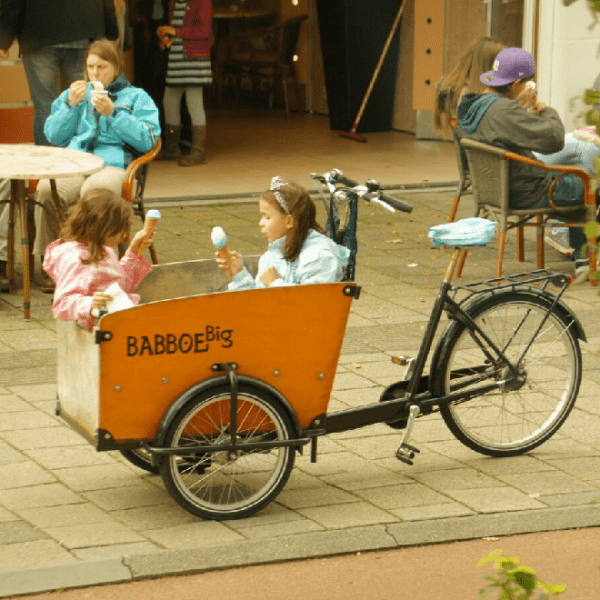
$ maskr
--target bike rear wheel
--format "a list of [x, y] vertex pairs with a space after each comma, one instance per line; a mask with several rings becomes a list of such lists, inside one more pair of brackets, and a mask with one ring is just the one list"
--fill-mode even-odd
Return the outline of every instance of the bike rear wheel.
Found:
[[[181, 506], [200, 517], [217, 520], [245, 518], [266, 506], [282, 490], [289, 477], [295, 460], [295, 449], [290, 446], [231, 452], [218, 449], [231, 442], [231, 394], [228, 386], [220, 386], [206, 391], [187, 404], [175, 417], [167, 432], [165, 446], [172, 448], [183, 448], [191, 446], [211, 446], [215, 449], [209, 453], [186, 455], [183, 459], [174, 455], [163, 458], [161, 465], [161, 473], [167, 489]], [[288, 440], [294, 438], [294, 429], [290, 417], [277, 401], [261, 390], [241, 385], [238, 391], [237, 406], [237, 436], [240, 443], [254, 443]]]
[[[512, 292], [493, 296], [467, 311], [472, 319], [511, 362], [516, 362], [526, 346], [531, 344], [519, 366], [521, 384], [502, 386], [482, 396], [441, 406], [442, 417], [456, 438], [473, 450], [489, 456], [506, 456], [522, 454], [538, 446], [555, 434], [564, 422], [574, 405], [581, 381], [582, 363], [579, 342], [573, 320], [561, 312], [548, 312], [551, 305], [549, 299], [524, 292]], [[436, 395], [447, 395], [454, 392], [464, 392], [491, 381], [502, 382], [509, 378], [508, 368], [489, 345], [462, 323], [455, 321], [448, 329], [440, 346], [438, 366], [431, 371], [436, 373], [435, 391]], [[537, 334], [537, 329], [548, 313], [549, 317]]]

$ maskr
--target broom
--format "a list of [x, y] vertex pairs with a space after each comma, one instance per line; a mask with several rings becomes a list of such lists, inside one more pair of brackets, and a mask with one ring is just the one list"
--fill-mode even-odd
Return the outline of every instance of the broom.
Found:
[[356, 131], [371, 93], [384, 61], [388, 50], [398, 26], [407, 0], [404, 0], [398, 12], [389, 35], [385, 44], [377, 65], [374, 72], [367, 90], [356, 117], [354, 124], [349, 132], [340, 132], [339, 135], [359, 142], [366, 143], [367, 139], [362, 135], [357, 133]]

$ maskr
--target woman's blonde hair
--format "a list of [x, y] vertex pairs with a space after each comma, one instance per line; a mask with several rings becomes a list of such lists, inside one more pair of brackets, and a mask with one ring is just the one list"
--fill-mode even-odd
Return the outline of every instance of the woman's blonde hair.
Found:
[[[298, 184], [293, 182], [288, 182], [274, 190], [270, 190], [261, 194], [260, 198], [274, 207], [281, 213], [292, 216], [294, 225], [287, 234], [282, 251], [284, 259], [291, 262], [296, 260], [311, 229], [322, 232], [322, 229], [316, 220], [316, 207], [312, 199], [306, 190]], [[277, 195], [281, 196], [283, 203], [278, 199]]]
[[[119, 77], [123, 69], [123, 58], [122, 53], [116, 43], [103, 37], [92, 42], [88, 48], [85, 59], [85, 65], [87, 65], [87, 59], [90, 54], [93, 54], [111, 63], [115, 70], [115, 79]], [[89, 77], [87, 71], [87, 66], [84, 66], [84, 79], [89, 82]]]
[[62, 241], [75, 241], [88, 245], [90, 255], [88, 259], [81, 261], [85, 264], [95, 263], [103, 259], [106, 254], [105, 246], [109, 238], [128, 232], [133, 216], [132, 205], [110, 190], [104, 189], [96, 189], [88, 192], [81, 197], [70, 207], [67, 218], [62, 227], [60, 237]]
[[461, 96], [464, 91], [471, 93], [482, 93], [486, 87], [479, 79], [480, 75], [492, 69], [496, 56], [505, 46], [501, 41], [488, 37], [480, 37], [473, 40], [457, 64], [441, 81], [438, 86], [434, 111], [434, 125], [437, 130], [447, 135], [452, 135], [452, 121], [455, 117], [457, 105]]

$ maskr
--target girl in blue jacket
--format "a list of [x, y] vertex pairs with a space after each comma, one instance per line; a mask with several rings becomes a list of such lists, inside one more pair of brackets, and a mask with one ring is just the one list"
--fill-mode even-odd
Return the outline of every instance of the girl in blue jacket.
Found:
[[226, 258], [217, 257], [218, 266], [232, 279], [228, 289], [233, 290], [316, 283], [328, 283], [341, 281], [343, 274], [343, 267], [347, 265], [350, 251], [321, 233], [321, 229], [316, 220], [316, 207], [306, 190], [295, 183], [286, 183], [279, 177], [274, 177], [271, 183], [270, 190], [259, 197], [259, 208], [260, 216], [259, 227], [269, 244], [268, 251], [260, 258], [257, 276], [255, 280], [243, 265], [243, 257], [237, 252], [231, 250]]
[[[63, 212], [80, 196], [93, 189], [109, 189], [120, 196], [126, 168], [132, 160], [150, 151], [160, 137], [159, 111], [150, 96], [143, 90], [132, 86], [122, 72], [122, 55], [114, 43], [103, 39], [92, 42], [88, 49], [85, 62], [85, 80], [76, 81], [54, 101], [50, 115], [46, 121], [44, 131], [49, 141], [55, 145], [94, 154], [102, 158], [106, 164], [103, 170], [88, 177], [81, 176], [57, 179], [57, 191]], [[38, 186], [35, 199], [41, 204], [35, 208], [36, 236], [33, 253], [43, 257], [47, 245], [58, 237], [58, 217], [48, 180], [41, 180]], [[44, 281], [42, 291], [53, 292], [53, 281]], [[107, 94], [91, 94], [95, 87], [99, 91], [105, 90]], [[56, 219], [49, 217], [46, 210], [56, 215]]]

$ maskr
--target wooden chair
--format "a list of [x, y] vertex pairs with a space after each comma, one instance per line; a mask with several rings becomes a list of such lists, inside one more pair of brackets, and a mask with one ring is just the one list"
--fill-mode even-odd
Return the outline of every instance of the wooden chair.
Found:
[[272, 27], [243, 34], [229, 36], [220, 42], [217, 52], [216, 79], [219, 90], [218, 95], [220, 101], [222, 84], [228, 79], [233, 83], [238, 103], [241, 92], [243, 78], [250, 78], [254, 89], [260, 90], [264, 82], [269, 83], [269, 106], [272, 106], [277, 83], [281, 81], [286, 115], [289, 120], [290, 115], [287, 88], [287, 81], [290, 76], [293, 80], [299, 112], [304, 113], [304, 103], [301, 97], [300, 88], [296, 73], [294, 58], [301, 25], [309, 16], [303, 15], [282, 22]]
[[[161, 141], [160, 138], [149, 152], [136, 159], [129, 164], [126, 170], [123, 186], [122, 194], [124, 199], [133, 204], [134, 214], [138, 215], [144, 222], [146, 213], [143, 198], [145, 187], [147, 180], [149, 163], [159, 154], [161, 147]], [[159, 264], [153, 243], [149, 248], [150, 253], [153, 264]]]
[[[547, 219], [556, 219], [564, 222], [561, 226], [583, 229], [588, 222], [595, 221], [597, 210], [591, 175], [581, 168], [565, 166], [549, 165], [491, 145], [464, 138], [461, 142], [461, 147], [465, 150], [475, 199], [475, 216], [480, 216], [485, 210], [494, 215], [498, 223], [499, 239], [495, 277], [501, 277], [507, 230], [517, 229], [517, 261], [524, 261], [523, 242], [523, 234], [525, 225], [535, 227], [537, 231], [537, 268], [544, 268], [544, 228], [555, 227], [556, 223], [548, 223]], [[510, 169], [511, 161], [531, 165], [543, 170], [559, 172], [552, 183], [548, 193], [549, 207], [518, 209], [510, 207]], [[584, 185], [584, 200], [580, 205], [566, 207], [556, 206], [551, 198], [557, 182], [567, 174], [573, 174], [581, 178]], [[588, 239], [589, 247], [590, 284], [597, 285], [592, 275], [596, 269], [596, 238]], [[466, 255], [464, 249], [458, 271], [459, 277]]]

